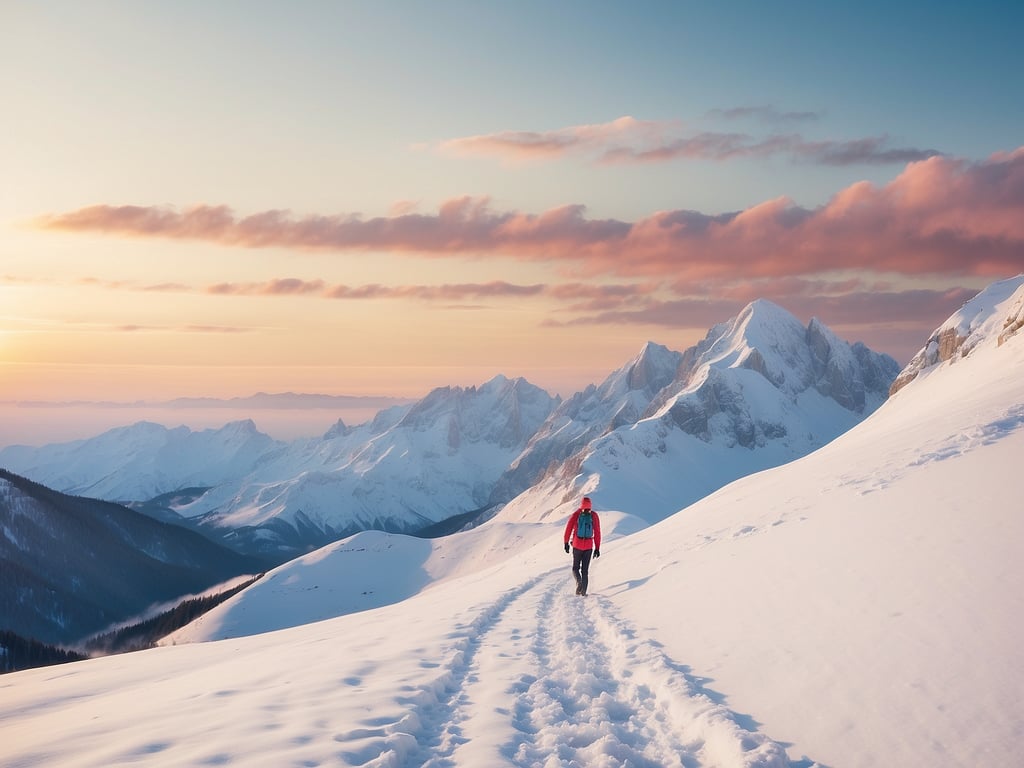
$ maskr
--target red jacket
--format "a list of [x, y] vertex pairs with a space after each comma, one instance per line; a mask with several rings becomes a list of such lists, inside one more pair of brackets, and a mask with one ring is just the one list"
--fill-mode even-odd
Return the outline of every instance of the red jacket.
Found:
[[601, 531], [599, 517], [595, 511], [591, 510], [593, 521], [593, 538], [576, 538], [577, 520], [583, 509], [579, 508], [570, 517], [565, 528], [564, 535], [564, 543], [568, 544], [572, 538], [574, 548], [583, 550], [596, 549], [600, 549], [601, 539]]

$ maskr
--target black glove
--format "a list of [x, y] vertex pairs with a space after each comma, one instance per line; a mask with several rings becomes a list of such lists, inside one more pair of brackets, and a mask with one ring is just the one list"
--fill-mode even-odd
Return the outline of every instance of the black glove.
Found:
[[596, 558], [600, 557], [600, 550], [596, 548], [595, 548], [593, 557], [594, 556]]
[[570, 551], [570, 545], [567, 541], [564, 545], [564, 549], [565, 553], [569, 553]]

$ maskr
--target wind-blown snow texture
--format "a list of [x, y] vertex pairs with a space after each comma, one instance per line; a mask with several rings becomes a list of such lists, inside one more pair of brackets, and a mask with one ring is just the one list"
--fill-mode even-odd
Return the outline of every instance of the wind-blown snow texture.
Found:
[[[1018, 764], [1024, 736], [1024, 662], [1018, 648], [1024, 622], [1024, 528], [1016, 477], [1024, 447], [1024, 332], [1010, 335], [1002, 323], [964, 358], [930, 367], [860, 425], [803, 459], [741, 480], [646, 529], [628, 506], [613, 512], [602, 501], [628, 469], [606, 479], [594, 499], [609, 535], [592, 570], [593, 596], [576, 598], [560, 532], [571, 505], [526, 507], [520, 500], [477, 529], [427, 543], [383, 533], [363, 534], [279, 569], [223, 606], [227, 613], [182, 631], [167, 647], [0, 677], [4, 761], [13, 765], [96, 766], [135, 762], [151, 766], [207, 765], [516, 766], [880, 766], [1008, 766]], [[322, 603], [308, 595], [325, 590], [339, 596], [338, 612], [364, 596], [367, 610], [279, 631], [297, 619], [284, 605], [303, 600], [310, 619], [322, 617]], [[1005, 301], [981, 294], [995, 317], [1010, 317], [1024, 299], [1024, 277]], [[231, 615], [246, 636], [208, 642], [187, 641], [233, 635]], [[363, 565], [370, 549], [376, 549], [372, 574]], [[346, 581], [360, 577], [344, 597]]]
[[[61, 490], [141, 501], [183, 488], [210, 487], [206, 493], [174, 506], [173, 512], [232, 535], [235, 545], [248, 551], [300, 552], [366, 528], [414, 533], [444, 519], [500, 507], [547, 476], [575, 496], [574, 478], [583, 463], [596, 488], [610, 475], [642, 458], [648, 468], [614, 484], [620, 495], [606, 497], [609, 505], [634, 508], [646, 521], [656, 521], [738, 477], [797, 458], [841, 434], [879, 406], [899, 368], [893, 359], [841, 340], [815, 319], [806, 328], [785, 310], [767, 301], [756, 301], [734, 319], [715, 327], [701, 343], [681, 354], [650, 342], [636, 358], [603, 381], [562, 402], [521, 379], [498, 377], [479, 388], [440, 388], [416, 404], [383, 411], [372, 423], [352, 428], [340, 423], [321, 439], [280, 444], [257, 432], [251, 421], [199, 433], [141, 424], [70, 445], [0, 450], [0, 464]], [[685, 474], [687, 494], [666, 493], [657, 479], [670, 465]], [[126, 465], [115, 449], [119, 441], [133, 458]]]

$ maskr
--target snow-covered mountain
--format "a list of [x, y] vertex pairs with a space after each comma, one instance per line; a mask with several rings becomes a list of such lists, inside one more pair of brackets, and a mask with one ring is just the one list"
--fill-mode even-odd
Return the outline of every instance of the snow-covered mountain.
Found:
[[413, 406], [390, 410], [365, 427], [349, 429], [340, 423], [320, 440], [300, 442], [239, 481], [224, 484], [176, 511], [221, 530], [251, 532], [250, 536], [300, 547], [334, 540], [359, 530], [374, 529], [414, 532], [439, 521], [484, 508], [495, 482], [558, 403], [548, 393], [520, 378], [511, 380], [499, 375], [479, 388], [439, 387]]
[[183, 426], [171, 429], [155, 423], [143, 422], [110, 430], [94, 438], [39, 447], [11, 446], [0, 451], [0, 465], [49, 487], [66, 493], [115, 501], [141, 501], [186, 488], [214, 486], [249, 475], [254, 467], [283, 451], [287, 446], [258, 431], [252, 420], [241, 420], [217, 429], [193, 431]]
[[[417, 766], [642, 765], [738, 768], [1017, 765], [1024, 731], [1024, 664], [1019, 649], [1024, 611], [1024, 526], [1015, 474], [1024, 451], [1024, 335], [1018, 324], [1024, 285], [1007, 297], [978, 296], [995, 321], [967, 357], [931, 366], [850, 431], [798, 461], [747, 477], [639, 532], [639, 505], [611, 511], [601, 487], [593, 497], [609, 533], [591, 572], [592, 597], [576, 598], [560, 537], [569, 501], [545, 524], [546, 501], [528, 515], [518, 499], [477, 529], [427, 542], [369, 532], [338, 542], [269, 574], [194, 635], [236, 637], [232, 641], [193, 643], [75, 664], [65, 675], [46, 668], [13, 674], [0, 700], [5, 756], [13, 764], [100, 765], [141, 760], [153, 768], [189, 764]], [[662, 468], [661, 482], [672, 486], [671, 468], [634, 454], [622, 458], [621, 472]], [[361, 611], [302, 626], [332, 614]]]
[[[657, 353], [657, 362], [649, 361], [653, 348], [610, 379], [611, 407], [640, 407], [631, 424], [607, 426], [608, 407], [589, 427], [596, 436], [534, 486], [530, 496], [513, 504], [534, 511], [541, 496], [551, 508], [582, 493], [600, 493], [609, 507], [632, 510], [651, 523], [743, 476], [791, 461], [824, 445], [865, 418], [882, 404], [900, 367], [891, 357], [873, 352], [860, 343], [849, 345], [815, 318], [805, 327], [785, 309], [760, 299], [747, 306], [736, 318], [713, 327], [701, 342], [674, 359], [666, 351]], [[659, 390], [623, 387], [624, 381], [656, 382]], [[568, 420], [552, 425], [555, 434], [578, 425]], [[644, 369], [659, 375], [631, 376], [645, 362]], [[666, 376], [672, 362], [678, 362], [671, 377]], [[626, 390], [630, 399], [616, 393]]]
[[219, 430], [193, 431], [144, 423], [109, 431], [94, 439], [34, 448], [18, 446], [0, 451], [0, 464], [62, 491], [111, 499], [143, 501], [192, 488], [189, 494], [167, 501], [171, 512], [228, 539], [244, 551], [295, 553], [366, 528], [413, 532], [438, 521], [484, 508], [496, 481], [560, 401], [527, 381], [498, 376], [480, 387], [440, 387], [415, 404], [387, 408], [366, 424], [350, 428], [340, 421], [321, 438], [282, 444], [257, 431], [251, 420], [232, 423]]

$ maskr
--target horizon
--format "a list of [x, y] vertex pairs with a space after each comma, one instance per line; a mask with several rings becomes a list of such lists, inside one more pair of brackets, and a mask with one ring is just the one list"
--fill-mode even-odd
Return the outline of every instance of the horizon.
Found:
[[[523, 378], [563, 398], [599, 382], [650, 340], [681, 351], [757, 297], [778, 303], [806, 324], [814, 315], [841, 337], [907, 363], [934, 329], [984, 286], [1024, 271], [1024, 103], [1008, 97], [997, 74], [1024, 70], [1016, 34], [1024, 9], [984, 2], [923, 16], [915, 4], [871, 9], [742, 3], [737, 8], [652, 4], [643, 12], [611, 3], [512, 4], [392, 3], [303, 6], [109, 4], [101, 11], [70, 6], [57, 15], [26, 5], [6, 10], [0, 72], [12, 121], [0, 142], [7, 194], [0, 196], [0, 402], [155, 402], [188, 397], [234, 398], [262, 391], [419, 398], [438, 386], [475, 386], [500, 374]], [[56, 435], [66, 425], [42, 409], [20, 421], [1, 405], [6, 445], [14, 434]]]

